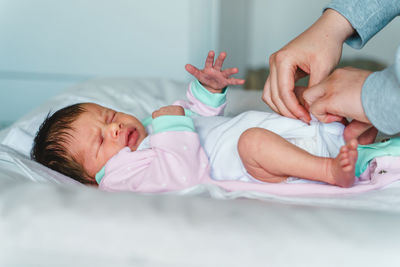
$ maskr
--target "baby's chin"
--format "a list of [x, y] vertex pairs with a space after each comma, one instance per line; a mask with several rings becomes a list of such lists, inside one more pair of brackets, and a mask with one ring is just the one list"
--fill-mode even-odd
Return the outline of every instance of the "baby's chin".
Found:
[[126, 142], [125, 146], [129, 147], [131, 151], [135, 151], [139, 146], [145, 137], [146, 133], [139, 128], [132, 128], [128, 130], [126, 138]]
[[137, 140], [135, 145], [131, 147], [132, 146], [128, 146], [132, 152], [137, 150], [140, 146], [144, 140], [147, 136], [147, 134], [143, 137], [141, 137], [141, 138]]

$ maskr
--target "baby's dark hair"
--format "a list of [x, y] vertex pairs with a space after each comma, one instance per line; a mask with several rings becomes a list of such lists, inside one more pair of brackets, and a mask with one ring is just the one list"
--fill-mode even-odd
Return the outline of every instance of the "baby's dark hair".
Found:
[[85, 184], [96, 184], [94, 179], [90, 178], [86, 171], [84, 169], [75, 159], [67, 149], [67, 145], [69, 144], [71, 138], [72, 124], [85, 110], [82, 103], [79, 103], [62, 108], [50, 116], [50, 112], [41, 125], [36, 135], [31, 153], [32, 159], [54, 170]]

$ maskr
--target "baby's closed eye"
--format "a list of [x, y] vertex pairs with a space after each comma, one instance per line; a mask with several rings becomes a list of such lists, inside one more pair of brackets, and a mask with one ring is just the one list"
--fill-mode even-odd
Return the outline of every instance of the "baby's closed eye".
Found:
[[115, 111], [111, 110], [110, 110], [107, 115], [106, 122], [107, 123], [112, 123], [114, 120], [116, 113]]

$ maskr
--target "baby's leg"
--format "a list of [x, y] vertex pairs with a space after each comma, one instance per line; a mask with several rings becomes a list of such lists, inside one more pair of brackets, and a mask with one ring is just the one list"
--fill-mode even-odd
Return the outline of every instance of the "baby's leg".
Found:
[[239, 154], [246, 169], [250, 175], [259, 180], [267, 182], [280, 182], [290, 176], [298, 177], [338, 185], [344, 187], [350, 187], [354, 182], [354, 168], [357, 157], [357, 142], [344, 146], [337, 158], [333, 159], [314, 156], [306, 151], [290, 143], [280, 136], [270, 131], [260, 128], [251, 128], [244, 132], [239, 139], [238, 148]]
[[364, 123], [359, 121], [353, 120], [346, 127], [344, 131], [344, 138], [346, 142], [348, 142], [353, 139], [357, 139], [359, 144], [365, 145], [368, 144], [374, 143], [378, 132], [378, 130], [371, 124]]

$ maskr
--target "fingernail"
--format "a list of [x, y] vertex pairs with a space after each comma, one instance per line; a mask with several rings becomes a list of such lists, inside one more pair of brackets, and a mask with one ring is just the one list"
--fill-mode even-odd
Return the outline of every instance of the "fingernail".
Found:
[[300, 121], [301, 119], [304, 123], [309, 124], [311, 123], [306, 119], [304, 117], [300, 117]]

